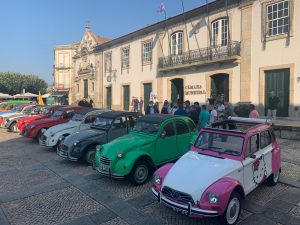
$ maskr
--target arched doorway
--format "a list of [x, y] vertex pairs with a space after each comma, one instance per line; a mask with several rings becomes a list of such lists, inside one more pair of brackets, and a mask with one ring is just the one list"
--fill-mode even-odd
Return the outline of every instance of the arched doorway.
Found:
[[175, 104], [179, 101], [179, 102], [183, 102], [184, 98], [183, 81], [183, 79], [177, 78], [172, 80], [171, 81], [171, 101], [174, 105]]
[[216, 74], [211, 76], [211, 98], [215, 99], [215, 100], [219, 98], [224, 101], [229, 101], [229, 75], [224, 73], [220, 73], [222, 74]]

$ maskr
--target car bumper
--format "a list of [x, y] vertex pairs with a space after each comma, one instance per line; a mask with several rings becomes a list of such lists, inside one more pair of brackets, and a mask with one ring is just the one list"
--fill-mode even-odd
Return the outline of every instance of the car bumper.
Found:
[[75, 162], [79, 160], [80, 159], [70, 156], [69, 156], [68, 152], [63, 151], [59, 150], [57, 150], [57, 155], [64, 159], [71, 161], [75, 161]]
[[219, 215], [218, 211], [205, 210], [194, 207], [193, 207], [190, 205], [186, 205], [180, 204], [169, 199], [165, 197], [159, 192], [157, 192], [153, 187], [151, 190], [153, 195], [158, 199], [158, 202], [162, 203], [169, 207], [173, 209], [174, 211], [179, 212], [187, 216], [193, 216], [210, 217], [214, 217], [219, 216]]
[[109, 171], [104, 171], [99, 168], [100, 167], [95, 167], [94, 163], [93, 165], [93, 169], [97, 171], [99, 174], [109, 177], [120, 179], [125, 178], [125, 175], [115, 174], [116, 173], [111, 173], [111, 172], [110, 168]]

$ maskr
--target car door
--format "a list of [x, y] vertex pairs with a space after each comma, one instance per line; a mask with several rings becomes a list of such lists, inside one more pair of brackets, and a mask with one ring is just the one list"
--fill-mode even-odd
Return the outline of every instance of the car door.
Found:
[[188, 125], [187, 124], [184, 120], [179, 120], [177, 119], [175, 123], [176, 131], [176, 137], [178, 149], [178, 156], [180, 156], [184, 154], [188, 151], [191, 144], [191, 139], [192, 137], [191, 132]]
[[264, 168], [263, 155], [262, 157], [263, 152], [260, 148], [260, 137], [259, 133], [249, 136], [245, 152], [243, 163], [243, 174], [244, 190], [247, 195], [250, 192], [261, 183], [264, 178]]
[[178, 157], [178, 153], [177, 142], [173, 121], [166, 122], [168, 123], [163, 124], [162, 129], [161, 129], [155, 146], [156, 148], [156, 162], [159, 164], [175, 159]]
[[260, 133], [260, 148], [262, 152], [262, 157], [264, 165], [264, 179], [266, 179], [272, 172], [272, 156], [273, 148], [271, 134], [269, 130], [265, 130]]
[[127, 125], [126, 116], [120, 116], [113, 120], [110, 130], [108, 132], [108, 142], [109, 142], [117, 138], [126, 134], [127, 134]]

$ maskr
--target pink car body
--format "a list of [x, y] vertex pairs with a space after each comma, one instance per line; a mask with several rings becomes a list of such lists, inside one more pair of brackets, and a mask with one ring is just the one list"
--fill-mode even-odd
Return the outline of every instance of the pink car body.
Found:
[[[211, 127], [201, 129], [195, 142], [189, 151], [184, 155], [174, 164], [167, 164], [158, 169], [154, 175], [154, 183], [152, 187], [152, 193], [157, 197], [158, 201], [170, 207], [174, 210], [192, 217], [212, 217], [221, 216], [223, 224], [235, 224], [239, 218], [240, 212], [240, 200], [256, 188], [256, 187], [267, 179], [271, 185], [275, 185], [278, 181], [279, 175], [281, 168], [281, 151], [272, 130], [272, 126], [264, 120], [254, 119], [230, 118], [229, 120], [214, 124], [213, 128]], [[234, 215], [232, 208], [237, 210]]]

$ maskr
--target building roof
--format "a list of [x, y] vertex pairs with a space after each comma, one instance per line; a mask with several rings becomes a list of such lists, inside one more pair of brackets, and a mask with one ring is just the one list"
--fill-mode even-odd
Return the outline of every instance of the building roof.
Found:
[[169, 27], [175, 24], [183, 23], [183, 16], [186, 21], [196, 17], [206, 16], [210, 13], [217, 11], [226, 7], [226, 1], [227, 1], [227, 5], [228, 9], [239, 6], [241, 4], [245, 4], [249, 3], [250, 4], [256, 0], [214, 0], [214, 1], [191, 10], [184, 13], [179, 14], [173, 17], [168, 18], [167, 20], [163, 20], [159, 22], [145, 27], [127, 34], [107, 42], [95, 46], [95, 51], [111, 47], [111, 46], [132, 40], [134, 38], [158, 31], [165, 28], [167, 23]]
[[92, 31], [88, 31], [89, 34], [93, 37], [97, 44], [103, 44], [109, 41], [111, 41], [111, 39], [101, 36], [99, 36], [95, 35]]

